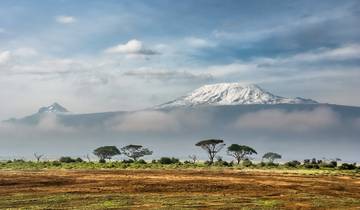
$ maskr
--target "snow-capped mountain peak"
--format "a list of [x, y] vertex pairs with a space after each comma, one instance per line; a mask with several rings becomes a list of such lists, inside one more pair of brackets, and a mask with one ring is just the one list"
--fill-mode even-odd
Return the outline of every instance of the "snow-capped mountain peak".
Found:
[[251, 104], [314, 104], [318, 102], [310, 99], [296, 98], [288, 98], [275, 95], [264, 90], [256, 85], [248, 85], [244, 86], [239, 83], [219, 83], [217, 84], [205, 85], [184, 96], [177, 99], [164, 104], [158, 106], [158, 108], [162, 108], [178, 106], [185, 106], [208, 105], [228, 105]]
[[58, 114], [63, 113], [67, 113], [68, 111], [68, 110], [56, 102], [51, 105], [46, 107], [41, 107], [38, 112], [39, 114], [44, 113], [54, 113]]

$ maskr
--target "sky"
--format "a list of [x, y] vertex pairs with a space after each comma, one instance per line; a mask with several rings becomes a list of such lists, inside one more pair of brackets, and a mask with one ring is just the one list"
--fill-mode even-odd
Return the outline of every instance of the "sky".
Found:
[[83, 113], [119, 110], [135, 110], [153, 106], [173, 99], [185, 94], [202, 85], [221, 82], [239, 82], [245, 84], [256, 84], [273, 93], [281, 96], [311, 98], [320, 102], [360, 106], [360, 100], [358, 96], [360, 75], [360, 2], [347, 0], [307, 1], [289, 1], [194, 0], [173, 1], [167, 0], [118, 0], [99, 1], [95, 0], [60, 0], [56, 1], [34, 0], [0, 0], [0, 120], [15, 117], [21, 117], [36, 112], [39, 107], [58, 102], [74, 113]]

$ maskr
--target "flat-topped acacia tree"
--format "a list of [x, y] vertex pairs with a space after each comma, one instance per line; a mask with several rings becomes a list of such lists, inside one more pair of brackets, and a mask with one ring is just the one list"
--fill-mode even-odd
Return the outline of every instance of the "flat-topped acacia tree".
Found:
[[273, 163], [275, 159], [281, 159], [282, 157], [280, 154], [272, 152], [267, 152], [269, 153], [264, 154], [262, 158], [265, 159], [266, 159], [270, 162], [268, 163]]
[[248, 146], [244, 145], [232, 144], [227, 149], [227, 154], [235, 158], [237, 162], [237, 164], [240, 164], [241, 161], [247, 158], [253, 154], [257, 154], [257, 152], [252, 148]]
[[110, 160], [113, 156], [121, 154], [119, 150], [116, 146], [103, 146], [94, 150], [93, 153], [95, 155], [100, 158], [100, 162], [105, 162], [106, 159]]
[[141, 145], [134, 145], [130, 144], [130, 145], [125, 146], [121, 148], [121, 152], [126, 156], [136, 161], [140, 158], [146, 155], [152, 155], [153, 152], [151, 151], [147, 148], [145, 148]]
[[219, 139], [208, 139], [206, 140], [202, 140], [195, 144], [195, 146], [199, 146], [200, 147], [208, 153], [209, 160], [209, 164], [212, 164], [214, 159], [216, 155], [225, 145], [223, 140]]

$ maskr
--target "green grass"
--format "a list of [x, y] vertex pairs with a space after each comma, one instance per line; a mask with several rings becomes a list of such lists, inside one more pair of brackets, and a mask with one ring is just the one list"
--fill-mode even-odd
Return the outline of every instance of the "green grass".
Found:
[[108, 195], [100, 194], [88, 194], [84, 195], [72, 194], [57, 194], [48, 196], [42, 195], [16, 194], [18, 195], [3, 197], [0, 201], [0, 209], [59, 209], [63, 208], [70, 209], [127, 209], [131, 208], [152, 209], [205, 209], [210, 208], [208, 207], [219, 209], [226, 207], [226, 209], [236, 208], [267, 209], [280, 205], [280, 201], [270, 200], [259, 200], [247, 198], [241, 198], [236, 196], [210, 195], [163, 195], [165, 194], [155, 195], [151, 194], [147, 195], [136, 195], [112, 194]]
[[296, 168], [289, 168], [282, 165], [274, 167], [254, 165], [249, 167], [245, 167], [236, 165], [232, 166], [221, 166], [217, 165], [213, 166], [209, 166], [203, 163], [191, 164], [178, 163], [174, 164], [146, 163], [148, 164], [134, 163], [125, 163], [118, 161], [109, 162], [105, 163], [89, 162], [61, 163], [57, 161], [46, 161], [42, 162], [26, 161], [10, 161], [6, 162], [0, 162], [0, 170], [32, 170], [55, 169], [124, 169], [191, 169], [197, 169], [220, 170], [228, 169], [229, 170], [241, 170], [245, 171], [250, 170], [252, 171], [257, 170], [262, 170], [270, 172], [289, 173], [296, 173], [306, 175], [330, 175], [328, 176], [337, 175], [343, 175], [360, 176], [360, 169], [350, 170], [342, 170], [335, 168], [308, 169], [301, 166]]
[[[102, 194], [65, 194], [43, 195], [19, 194], [9, 196], [3, 196], [0, 200], [0, 209], [95, 209], [167, 209], [171, 210], [184, 209], [245, 209], [257, 209], [261, 210], [276, 209], [283, 209], [285, 205], [285, 201], [281, 200], [262, 198], [250, 198], [233, 195], [175, 195], [153, 194]], [[321, 196], [301, 195], [296, 195], [295, 199], [302, 200], [303, 203], [308, 203], [311, 208], [332, 209], [339, 207], [355, 207], [360, 205], [360, 200], [348, 198], [341, 198]], [[287, 206], [292, 205], [289, 202]]]

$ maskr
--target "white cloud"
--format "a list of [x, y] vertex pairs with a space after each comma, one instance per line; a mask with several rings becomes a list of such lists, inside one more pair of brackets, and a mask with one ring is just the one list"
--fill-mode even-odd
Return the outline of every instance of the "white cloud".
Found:
[[252, 113], [246, 114], [242, 116], [237, 120], [236, 125], [238, 128], [249, 129], [261, 129], [266, 130], [302, 132], [327, 128], [338, 125], [339, 121], [337, 116], [331, 109], [325, 108], [318, 108], [311, 111], [296, 111], [288, 112], [281, 110], [265, 110]]
[[176, 131], [179, 127], [179, 123], [176, 118], [176, 117], [170, 114], [158, 111], [144, 111], [140, 112], [136, 112], [131, 114], [127, 114], [125, 117], [121, 117], [114, 120], [114, 121], [110, 122], [111, 126], [114, 130], [125, 132], [155, 132]]
[[197, 48], [202, 48], [215, 47], [216, 45], [216, 44], [208, 40], [200, 38], [194, 37], [189, 37], [185, 39], [186, 43], [192, 47]]
[[58, 122], [57, 116], [53, 114], [46, 114], [46, 115], [42, 117], [36, 127], [39, 131], [48, 132], [70, 132], [74, 131], [74, 128], [68, 127], [65, 126]]
[[208, 81], [213, 79], [214, 78], [210, 75], [212, 74], [204, 73], [193, 73], [189, 71], [180, 71], [160, 69], [149, 68], [145, 67], [147, 68], [140, 68], [135, 70], [127, 71], [122, 75], [136, 77], [146, 79], [170, 80], [174, 80], [177, 81], [181, 80], [194, 81]]
[[4, 52], [0, 52], [0, 64], [3, 64], [9, 61], [11, 57], [11, 53], [8, 51], [2, 51]]
[[24, 48], [19, 48], [14, 51], [14, 55], [16, 56], [25, 57], [30, 57], [38, 55], [38, 53], [35, 49], [26, 47], [22, 47]]
[[300, 61], [313, 62], [327, 60], [342, 60], [359, 59], [360, 57], [360, 44], [347, 44], [349, 45], [344, 45], [340, 47], [332, 49], [321, 49], [314, 51], [305, 53], [301, 53], [294, 56], [287, 60], [292, 61]]
[[134, 39], [133, 39], [124, 44], [120, 44], [113, 47], [111, 47], [105, 50], [106, 53], [119, 53], [123, 54], [144, 55], [153, 55], [158, 53], [150, 49], [145, 48], [142, 42], [138, 40]]
[[76, 18], [72, 16], [58, 16], [54, 19], [59, 23], [64, 24], [70, 24], [76, 22]]

